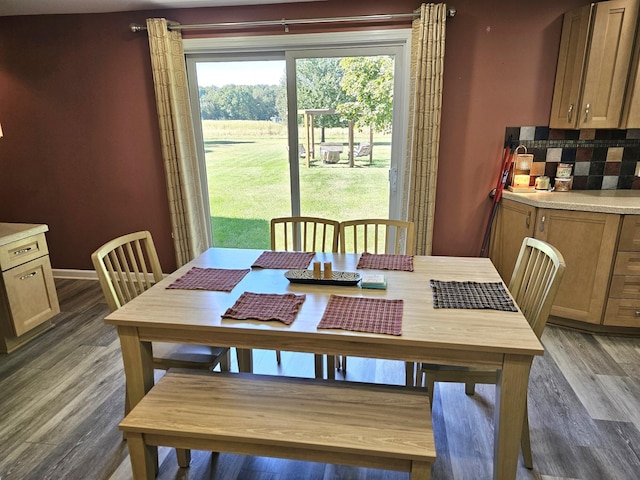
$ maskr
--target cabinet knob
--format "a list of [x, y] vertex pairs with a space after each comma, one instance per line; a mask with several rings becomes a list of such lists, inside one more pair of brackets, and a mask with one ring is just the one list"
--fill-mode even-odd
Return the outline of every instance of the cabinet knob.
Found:
[[21, 275], [20, 280], [26, 280], [35, 276], [37, 273], [38, 272], [34, 271], [30, 273], [22, 276]]
[[526, 228], [528, 229], [530, 226], [531, 212], [530, 210], [527, 214], [526, 219]]
[[29, 252], [32, 248], [33, 247], [28, 247], [19, 250], [13, 251], [14, 255], [20, 255]]
[[640, 317], [640, 311], [635, 311], [635, 317]]
[[544, 232], [545, 223], [546, 219], [546, 216], [543, 215], [541, 219], [539, 228], [540, 232]]
[[567, 120], [570, 124], [572, 121], [572, 115], [574, 107], [574, 104], [570, 104], [568, 108], [567, 119]]

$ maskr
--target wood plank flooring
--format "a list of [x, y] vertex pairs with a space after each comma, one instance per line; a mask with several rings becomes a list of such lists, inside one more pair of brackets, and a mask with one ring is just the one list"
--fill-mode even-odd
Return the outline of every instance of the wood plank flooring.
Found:
[[[0, 480], [131, 480], [127, 447], [117, 427], [123, 413], [124, 383], [119, 344], [115, 330], [102, 321], [108, 311], [97, 282], [84, 280], [56, 280], [62, 311], [55, 319], [55, 328], [11, 355], [0, 355]], [[529, 399], [534, 471], [519, 467], [517, 479], [574, 480], [637, 480], [640, 476], [640, 338], [596, 336], [550, 326], [544, 331], [545, 356], [535, 360], [531, 375]], [[431, 476], [435, 480], [491, 479], [493, 440], [492, 420], [495, 386], [479, 385], [474, 396], [465, 396], [462, 384], [437, 384], [435, 393], [433, 419], [438, 457]], [[194, 451], [190, 469], [179, 469], [172, 450], [164, 448], [161, 453], [160, 480], [408, 480], [408, 474], [404, 473], [295, 461]], [[400, 384], [404, 382], [404, 363], [350, 357], [347, 380]], [[255, 373], [313, 376], [313, 355], [284, 352], [282, 366], [277, 366], [273, 351], [255, 351]]]

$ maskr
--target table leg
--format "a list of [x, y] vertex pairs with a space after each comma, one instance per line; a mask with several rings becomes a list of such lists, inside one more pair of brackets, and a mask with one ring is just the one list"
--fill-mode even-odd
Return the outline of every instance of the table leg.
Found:
[[533, 357], [524, 355], [505, 355], [502, 371], [498, 373], [498, 379], [496, 391], [496, 402], [494, 422], [494, 480], [503, 480], [516, 479], [518, 457], [526, 403], [529, 374]]
[[[124, 326], [119, 326], [118, 331], [121, 347], [125, 374], [126, 388], [126, 412], [128, 413], [145, 395], [153, 386], [154, 382], [153, 367], [153, 359], [151, 343], [140, 341], [137, 328]], [[149, 475], [153, 474], [153, 479], [157, 473], [158, 465], [158, 460], [157, 447], [148, 446], [145, 451], [145, 465], [153, 465], [154, 469]]]

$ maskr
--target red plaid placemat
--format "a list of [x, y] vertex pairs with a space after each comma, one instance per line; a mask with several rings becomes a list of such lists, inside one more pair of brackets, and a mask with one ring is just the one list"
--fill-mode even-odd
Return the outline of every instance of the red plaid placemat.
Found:
[[401, 335], [403, 307], [403, 300], [394, 300], [360, 297], [351, 297], [335, 295], [331, 295], [318, 328], [332, 328], [356, 331], [394, 335]]
[[203, 268], [192, 267], [188, 272], [168, 286], [167, 289], [205, 290], [210, 290], [230, 292], [243, 279], [246, 274], [250, 272], [250, 269], [235, 270], [229, 269]]
[[398, 270], [405, 271], [413, 271], [413, 256], [411, 255], [374, 254], [364, 252], [362, 253], [357, 266], [358, 269]]
[[238, 320], [252, 319], [261, 320], [278, 320], [289, 326], [294, 321], [306, 297], [305, 295], [287, 294], [268, 294], [244, 292], [238, 299], [232, 307], [228, 309], [222, 316], [224, 318], [230, 318]]
[[306, 269], [315, 255], [313, 252], [293, 252], [265, 251], [260, 256], [253, 264], [252, 267], [276, 269]]

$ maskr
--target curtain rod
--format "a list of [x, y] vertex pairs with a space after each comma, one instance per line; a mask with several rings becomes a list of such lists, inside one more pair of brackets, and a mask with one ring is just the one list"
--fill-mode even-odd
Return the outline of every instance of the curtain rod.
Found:
[[[205, 24], [168, 24], [168, 30], [193, 30], [197, 29], [247, 27], [255, 27], [281, 25], [288, 33], [288, 26], [296, 24], [307, 24], [330, 23], [372, 21], [388, 20], [406, 18], [414, 18], [420, 14], [411, 13], [407, 14], [385, 14], [358, 16], [323, 18], [295, 19], [285, 20], [287, 19], [260, 21], [234, 22], [213, 23]], [[147, 30], [147, 26], [133, 23], [128, 26], [133, 33]], [[454, 17], [456, 13], [456, 8], [449, 8], [447, 11], [447, 17]]]

